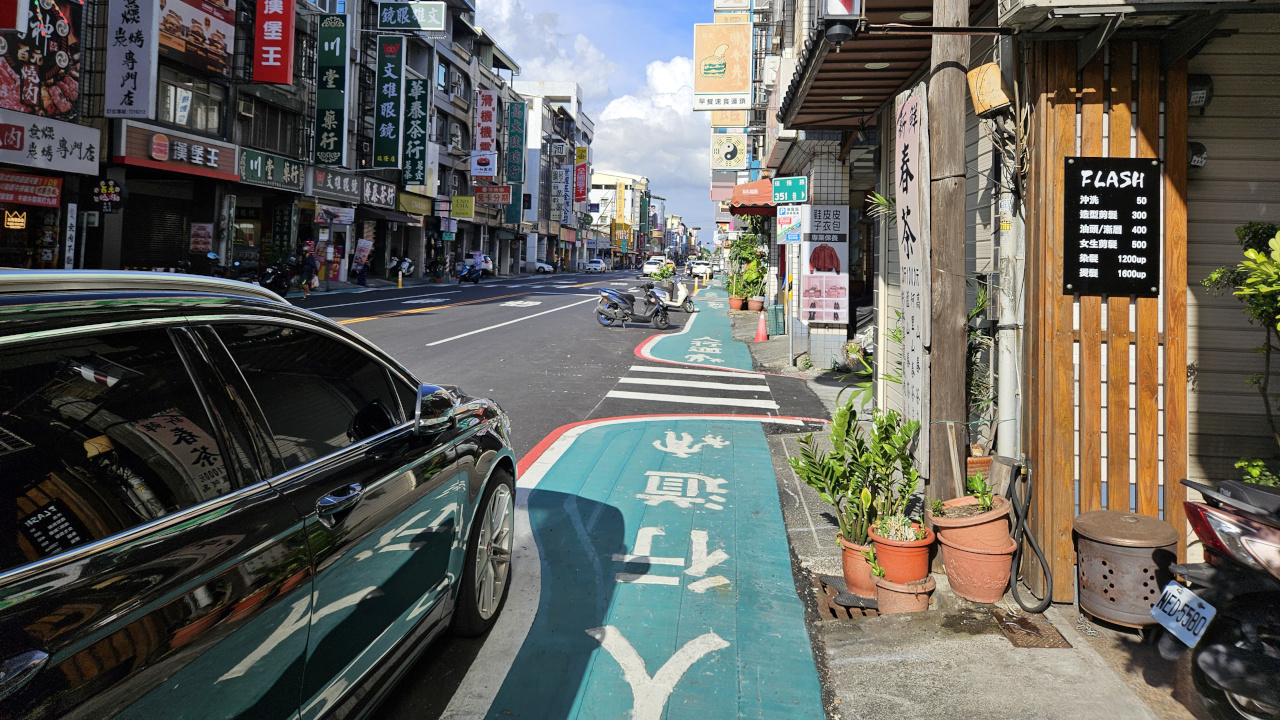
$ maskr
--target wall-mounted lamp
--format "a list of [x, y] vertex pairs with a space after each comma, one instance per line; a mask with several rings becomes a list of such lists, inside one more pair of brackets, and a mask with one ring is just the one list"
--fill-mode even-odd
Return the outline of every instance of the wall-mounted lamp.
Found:
[[1212, 77], [1208, 75], [1197, 74], [1187, 76], [1188, 107], [1201, 109], [1201, 115], [1213, 99], [1214, 89]]
[[1187, 154], [1189, 166], [1195, 168], [1205, 167], [1207, 165], [1208, 155], [1206, 146], [1199, 142], [1189, 142]]

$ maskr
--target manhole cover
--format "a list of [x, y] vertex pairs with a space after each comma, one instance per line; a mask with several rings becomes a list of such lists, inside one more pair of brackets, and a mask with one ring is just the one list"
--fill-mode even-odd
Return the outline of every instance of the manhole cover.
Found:
[[1071, 646], [1046, 618], [1038, 614], [1011, 614], [1000, 608], [993, 608], [992, 613], [1000, 629], [1016, 648], [1071, 648]]

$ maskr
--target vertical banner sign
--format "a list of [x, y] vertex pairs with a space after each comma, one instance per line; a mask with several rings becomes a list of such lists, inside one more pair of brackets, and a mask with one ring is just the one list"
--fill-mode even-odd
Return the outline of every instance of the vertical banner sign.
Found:
[[158, 14], [156, 4], [142, 0], [110, 0], [108, 14], [108, 40], [104, 95], [104, 116], [118, 118], [154, 118], [156, 85], [152, 79], [155, 75], [158, 49]]
[[74, 268], [75, 261], [76, 241], [78, 229], [78, 203], [68, 203], [67, 208], [66, 229], [63, 256], [63, 261], [64, 269], [69, 270]]
[[750, 108], [752, 76], [753, 72], [752, 43], [753, 24], [749, 23], [694, 24], [694, 110], [704, 111], [717, 110], [744, 110]]
[[574, 202], [587, 202], [589, 186], [587, 165], [588, 153], [588, 148], [585, 146], [578, 146], [575, 150], [574, 191]]
[[524, 183], [525, 138], [526, 128], [526, 106], [524, 102], [510, 102], [507, 106], [507, 138], [506, 177], [508, 182], [519, 183]]
[[407, 106], [405, 112], [405, 129], [403, 181], [404, 185], [425, 185], [427, 181], [427, 145], [430, 133], [428, 112], [424, 105], [430, 100], [426, 81], [416, 78], [410, 78], [407, 84]]
[[374, 157], [373, 168], [399, 168], [401, 159], [402, 120], [405, 37], [401, 36], [379, 35], [377, 39], [378, 52], [375, 80], [375, 124]]
[[523, 183], [512, 183], [511, 188], [512, 200], [504, 207], [504, 217], [503, 222], [507, 224], [518, 225], [523, 221], [521, 217], [523, 209], [522, 199], [523, 195], [522, 191], [523, 187]]
[[345, 116], [349, 43], [348, 19], [346, 15], [327, 14], [320, 16], [318, 34], [316, 121], [317, 135], [314, 158], [316, 166], [345, 166], [347, 133]]
[[475, 150], [472, 155], [471, 171], [472, 177], [497, 178], [497, 94], [494, 90], [482, 90], [477, 91], [477, 99], [475, 125]]
[[253, 82], [293, 85], [294, 33], [295, 15], [294, 0], [258, 0], [253, 73]]
[[[897, 102], [894, 149], [892, 159], [895, 175], [898, 242], [902, 312], [902, 375], [904, 416], [922, 422], [917, 453], [927, 453], [929, 442], [927, 435], [929, 423], [929, 372], [926, 348], [929, 342], [930, 304], [930, 265], [929, 227], [926, 197], [929, 173], [927, 162], [927, 109], [925, 86], [922, 82], [914, 88], [899, 95]], [[916, 460], [927, 468], [927, 456]]]

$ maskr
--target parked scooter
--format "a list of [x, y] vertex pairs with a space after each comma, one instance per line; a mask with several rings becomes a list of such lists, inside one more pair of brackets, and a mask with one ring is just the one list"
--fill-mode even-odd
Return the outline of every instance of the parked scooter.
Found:
[[1158, 642], [1161, 654], [1172, 661], [1192, 646], [1191, 676], [1202, 703], [1216, 720], [1252, 720], [1280, 718], [1280, 586], [1280, 489], [1234, 481], [1221, 482], [1216, 489], [1183, 479], [1181, 483], [1202, 493], [1205, 503], [1185, 502], [1187, 520], [1204, 545], [1206, 563], [1172, 565], [1170, 570], [1190, 584], [1191, 590], [1177, 581], [1169, 582], [1150, 614], [1168, 631]]
[[[695, 310], [695, 305], [690, 294], [687, 286], [681, 282], [672, 280], [671, 284], [674, 289], [674, 294], [664, 291], [664, 296], [663, 303], [667, 308], [675, 310], [681, 310], [686, 313], [693, 313]], [[645, 283], [645, 289], [654, 287], [654, 283]]]
[[635, 307], [636, 297], [631, 294], [603, 288], [599, 290], [601, 298], [595, 309], [597, 319], [602, 326], [608, 327], [619, 320], [624, 328], [628, 321], [644, 323], [651, 322], [658, 330], [666, 330], [669, 326], [668, 313], [666, 303], [666, 292], [648, 283], [646, 287], [643, 305], [638, 312]]
[[468, 281], [478, 285], [483, 274], [483, 270], [479, 263], [471, 265], [465, 265], [460, 271], [458, 276], [459, 284]]
[[269, 266], [262, 275], [259, 281], [261, 285], [275, 292], [282, 297], [286, 296], [298, 275], [298, 262], [296, 257], [291, 256]]

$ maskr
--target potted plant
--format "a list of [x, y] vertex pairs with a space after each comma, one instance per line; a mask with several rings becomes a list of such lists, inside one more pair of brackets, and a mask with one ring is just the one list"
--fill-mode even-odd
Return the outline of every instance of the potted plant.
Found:
[[1009, 516], [1010, 504], [1006, 499], [993, 493], [983, 474], [979, 473], [967, 478], [968, 495], [947, 501], [935, 501], [926, 512], [928, 523], [936, 532], [940, 540], [945, 539], [956, 545], [977, 549], [998, 550], [1007, 546], [1010, 535]]
[[730, 276], [725, 283], [725, 289], [729, 296], [729, 309], [732, 311], [738, 311], [742, 310], [746, 299], [741, 294], [741, 288], [742, 282], [740, 276], [735, 274]]
[[872, 526], [870, 537], [890, 581], [901, 583], [912, 583], [923, 579], [929, 575], [929, 549], [934, 539], [934, 532], [900, 513], [879, 518]]
[[929, 597], [936, 587], [936, 582], [932, 576], [927, 576], [923, 579], [908, 583], [896, 583], [885, 578], [886, 572], [876, 561], [875, 552], [873, 548], [863, 554], [871, 570], [876, 588], [877, 609], [880, 615], [927, 611], [929, 603]]
[[890, 582], [905, 583], [923, 579], [928, 573], [928, 553], [935, 534], [907, 515], [909, 505], [918, 488], [919, 478], [910, 449], [919, 428], [919, 421], [906, 421], [895, 411], [878, 409], [873, 413], [862, 462], [873, 500], [874, 518], [868, 533], [869, 538], [876, 547], [877, 556]]

